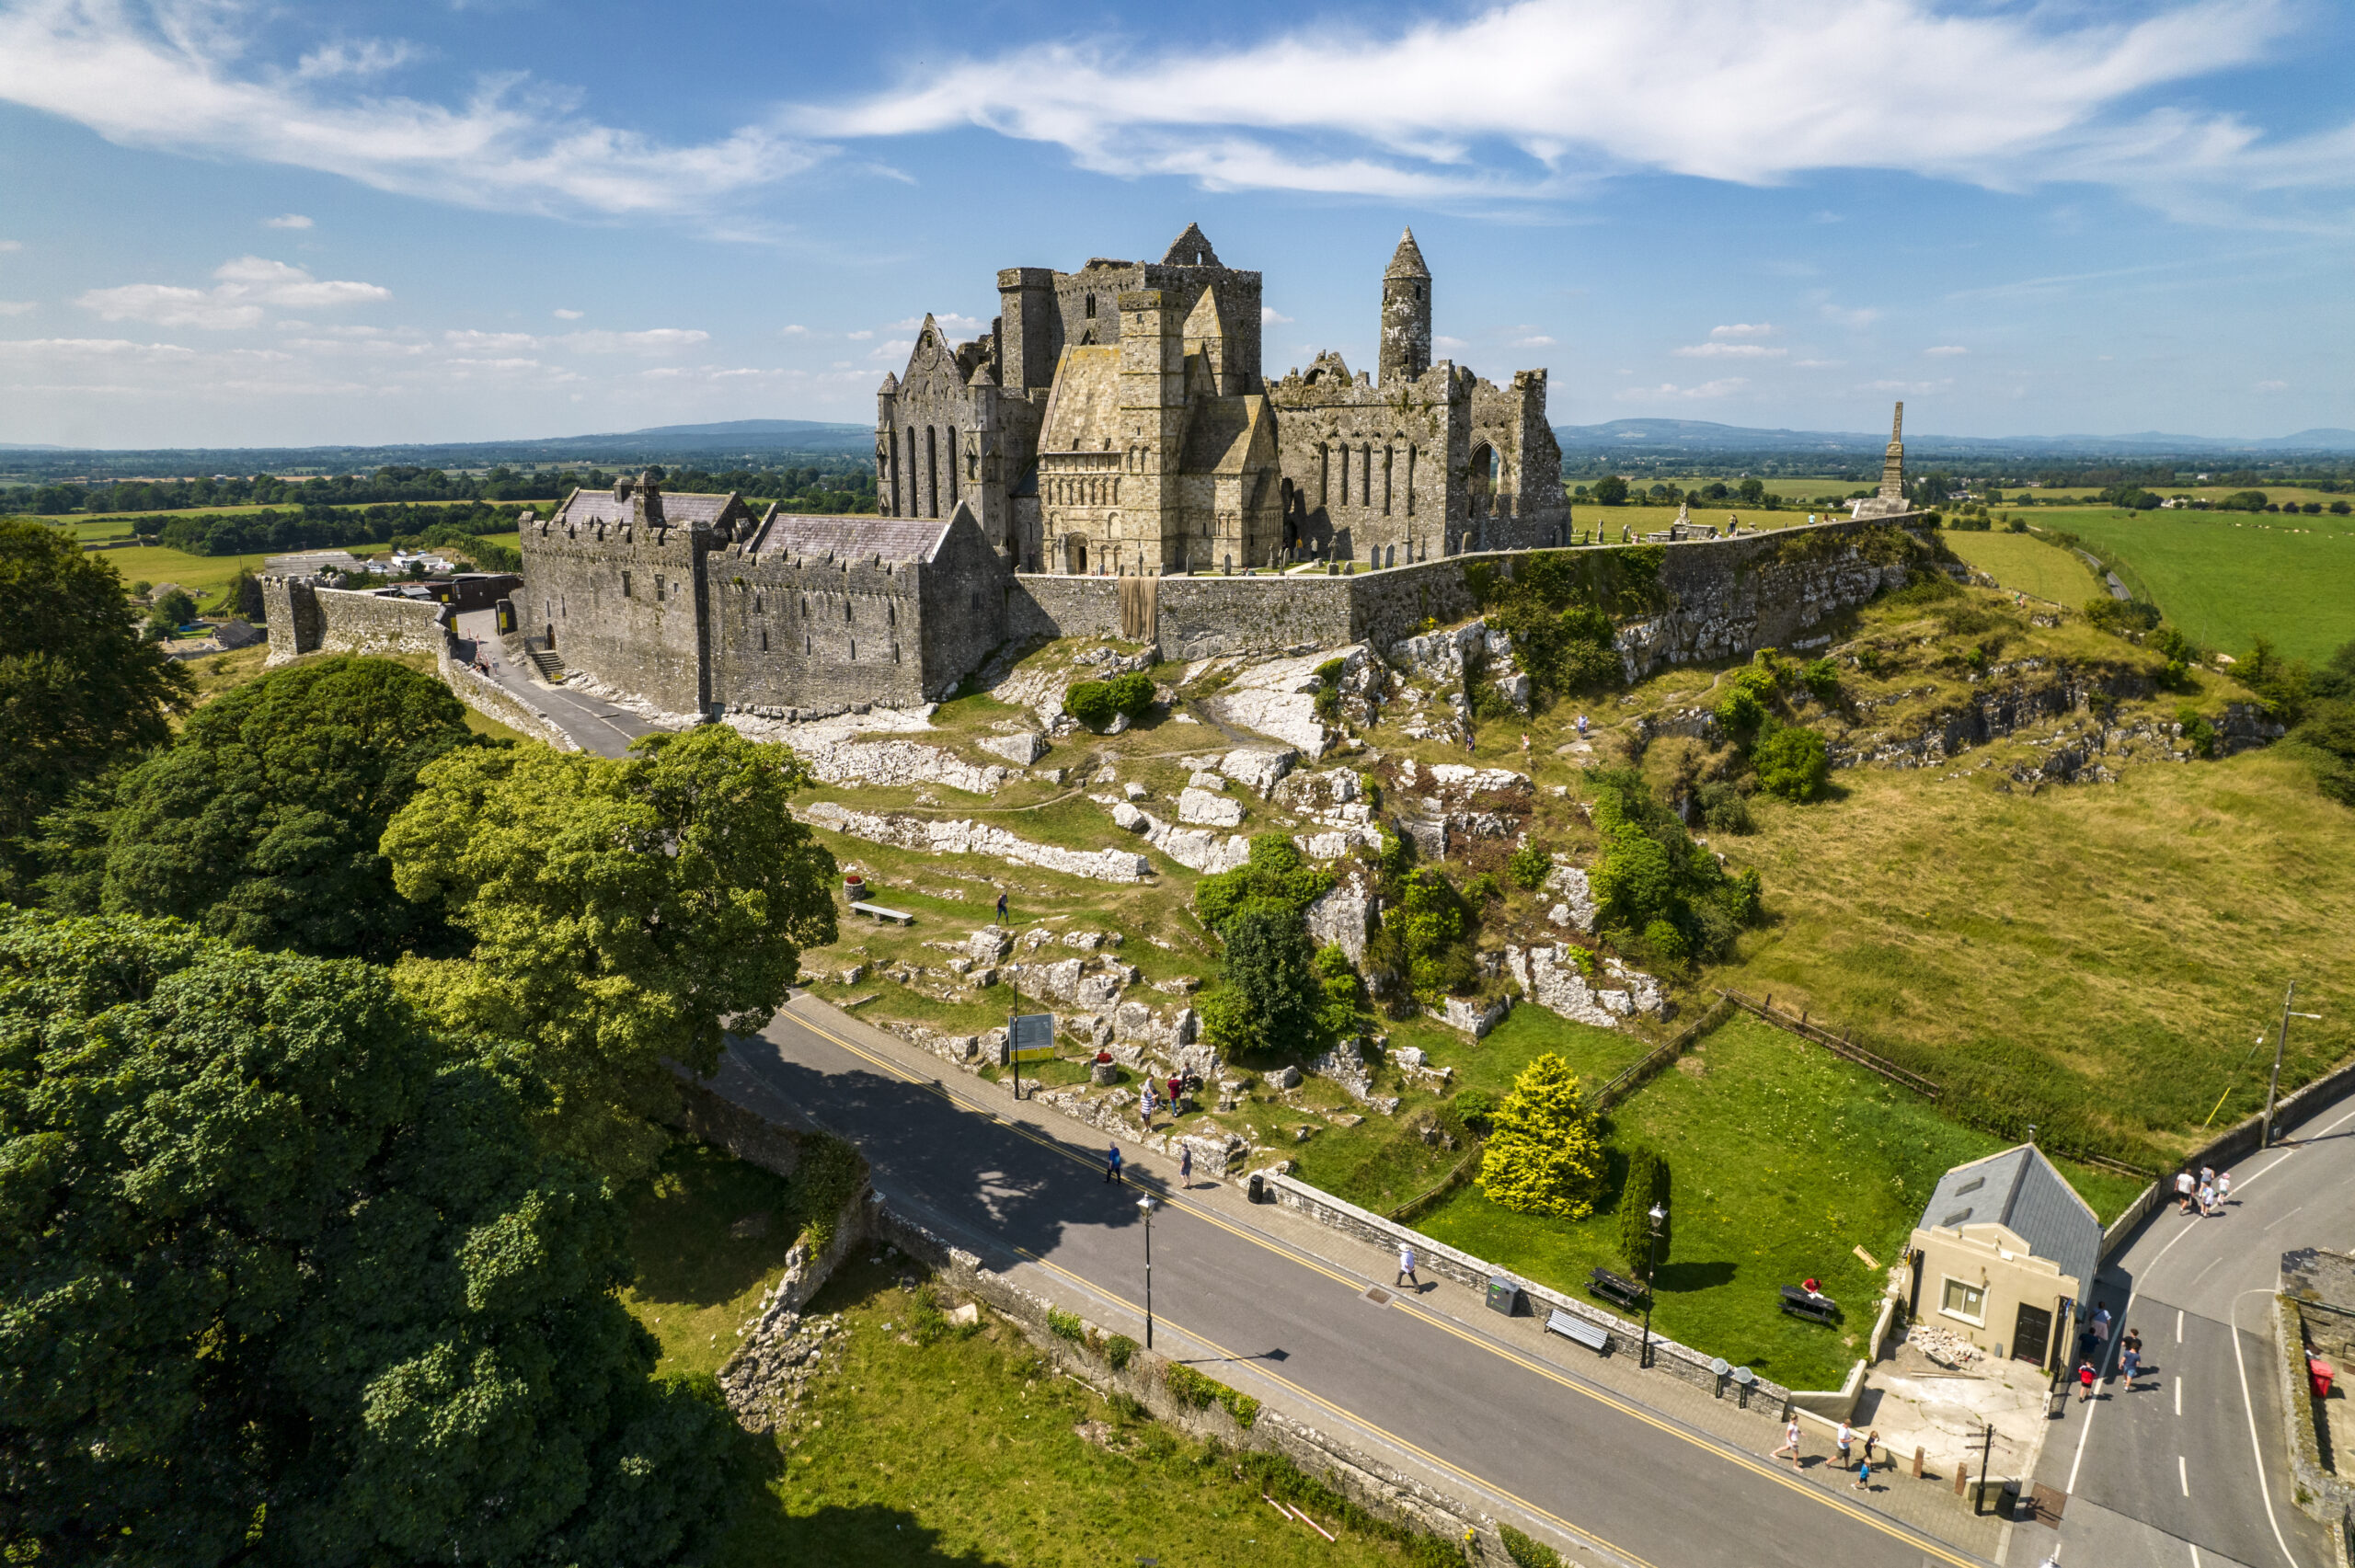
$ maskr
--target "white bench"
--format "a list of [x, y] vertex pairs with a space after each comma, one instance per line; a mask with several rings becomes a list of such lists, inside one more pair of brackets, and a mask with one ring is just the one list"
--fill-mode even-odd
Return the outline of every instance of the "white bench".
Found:
[[912, 924], [914, 917], [912, 913], [899, 910], [868, 902], [852, 902], [849, 907], [854, 912], [867, 915], [879, 921], [887, 921], [903, 925]]
[[1545, 1331], [1559, 1333], [1601, 1354], [1608, 1348], [1608, 1333], [1604, 1328], [1557, 1308], [1551, 1310], [1545, 1326]]

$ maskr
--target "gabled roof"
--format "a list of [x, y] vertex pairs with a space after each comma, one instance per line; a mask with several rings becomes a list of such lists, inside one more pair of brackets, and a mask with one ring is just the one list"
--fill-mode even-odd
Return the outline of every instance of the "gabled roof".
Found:
[[2103, 1230], [2097, 1215], [2035, 1146], [2025, 1144], [1947, 1171], [1934, 1190], [1920, 1224], [1924, 1229], [1956, 1230], [1976, 1223], [2001, 1223], [2027, 1242], [2033, 1255], [2053, 1261], [2063, 1274], [2078, 1279], [2081, 1291], [2090, 1289], [2099, 1264]]
[[1056, 372], [1040, 440], [1040, 452], [1106, 450], [1106, 441], [1118, 429], [1120, 407], [1120, 349], [1116, 345], [1066, 347]]
[[824, 516], [774, 512], [752, 546], [757, 555], [784, 555], [858, 562], [879, 558], [887, 561], [932, 560], [955, 519], [902, 518], [870, 515]]
[[1244, 473], [1257, 457], [1262, 464], [1274, 461], [1274, 444], [1265, 397], [1256, 395], [1202, 397], [1194, 404], [1182, 457], [1182, 471], [1230, 475]]
[[[739, 498], [734, 493], [699, 493], [662, 490], [659, 496], [663, 522], [670, 527], [681, 527], [718, 521]], [[577, 491], [558, 509], [560, 516], [576, 522], [628, 522], [634, 517], [632, 498], [617, 498], [609, 490], [580, 489]], [[739, 504], [739, 512], [750, 512]]]

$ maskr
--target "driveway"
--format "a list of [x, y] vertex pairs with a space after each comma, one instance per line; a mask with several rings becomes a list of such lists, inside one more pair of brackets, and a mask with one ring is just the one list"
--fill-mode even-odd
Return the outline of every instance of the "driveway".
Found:
[[661, 729], [633, 713], [566, 686], [553, 686], [538, 680], [530, 663], [509, 660], [496, 632], [496, 611], [485, 610], [460, 614], [455, 620], [464, 657], [480, 656], [490, 665], [491, 678], [530, 706], [541, 709], [584, 750], [608, 758], [621, 757], [634, 739]]

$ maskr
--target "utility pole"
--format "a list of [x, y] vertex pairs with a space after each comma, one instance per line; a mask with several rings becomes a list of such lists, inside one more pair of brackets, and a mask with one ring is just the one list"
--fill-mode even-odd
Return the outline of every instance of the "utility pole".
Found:
[[1641, 1353], [1639, 1356], [1639, 1367], [1648, 1368], [1652, 1363], [1649, 1336], [1660, 1227], [1667, 1215], [1663, 1206], [1656, 1201], [1647, 1214], [1650, 1223], [1648, 1256], [1646, 1278], [1646, 1303]]
[[1144, 1219], [1144, 1296], [1145, 1316], [1145, 1348], [1152, 1349], [1154, 1338], [1154, 1322], [1152, 1301], [1151, 1217], [1157, 1206], [1154, 1197], [1148, 1194], [1138, 1200], [1137, 1207]]
[[2281, 1018], [2277, 1037], [2277, 1047], [2269, 1082], [2260, 1147], [2270, 1147], [2274, 1140], [2274, 1122], [2279, 1079], [2286, 1048], [2286, 1040], [2290, 1019], [2294, 1016], [2319, 1022], [2320, 1015], [2293, 1012], [2296, 982], [2292, 979], [2286, 990]]

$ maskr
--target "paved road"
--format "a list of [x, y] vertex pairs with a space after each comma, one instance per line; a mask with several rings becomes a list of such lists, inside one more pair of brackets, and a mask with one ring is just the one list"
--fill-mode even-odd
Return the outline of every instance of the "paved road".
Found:
[[[1535, 1357], [1477, 1323], [1477, 1308], [1451, 1318], [1422, 1300], [1379, 1305], [1362, 1296], [1367, 1285], [1393, 1283], [1380, 1254], [1327, 1232], [1314, 1253], [1278, 1237], [1274, 1221], [1226, 1188], [1180, 1196], [1152, 1221], [1157, 1345], [1314, 1425], [1345, 1433], [1410, 1471], [1442, 1472], [1488, 1498], [1491, 1511], [1580, 1550], [1572, 1561], [1698, 1568], [1914, 1568], [1984, 1561], [1934, 1541], [1823, 1486]], [[1035, 1130], [992, 1116], [990, 1107], [1010, 1108], [996, 1087], [948, 1070], [812, 999], [799, 998], [758, 1038], [734, 1042], [719, 1086], [738, 1098], [793, 1106], [859, 1142], [891, 1205], [1066, 1306], [1138, 1335], [1143, 1243], [1134, 1189], [1105, 1185], [1097, 1152], [1041, 1117]], [[1145, 1177], [1174, 1186], [1160, 1160], [1145, 1158]]]
[[2112, 1372], [2090, 1404], [2074, 1399], [2048, 1436], [2037, 1480], [2072, 1493], [2060, 1531], [2063, 1563], [2265, 1568], [2327, 1568], [2336, 1561], [2326, 1532], [2290, 1501], [2282, 1413], [2273, 1366], [2270, 1299], [2282, 1251], [2307, 1245], [2355, 1250], [2355, 1108], [2341, 1101], [2289, 1132], [2290, 1146], [2264, 1152], [2234, 1168], [2233, 1199], [2220, 1218], [2180, 1217], [2171, 1205], [2155, 1213], [2099, 1281], [2096, 1294], [2116, 1312], [2131, 1298], [2121, 1321], [2141, 1332], [2148, 1371], [2131, 1390]]
[[496, 611], [485, 610], [460, 614], [456, 619], [459, 637], [471, 640], [475, 649], [490, 663], [492, 678], [527, 704], [542, 710], [583, 750], [605, 757], [622, 757], [631, 741], [658, 728], [635, 714], [565, 687], [551, 686], [531, 680], [526, 667], [509, 661], [496, 633]]

